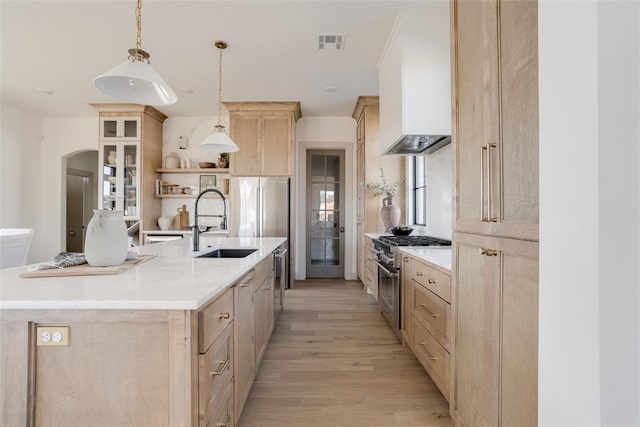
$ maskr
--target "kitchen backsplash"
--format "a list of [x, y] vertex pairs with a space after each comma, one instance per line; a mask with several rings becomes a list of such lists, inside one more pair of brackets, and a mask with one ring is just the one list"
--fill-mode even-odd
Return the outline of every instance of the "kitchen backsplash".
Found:
[[415, 234], [421, 234], [450, 239], [452, 239], [452, 145], [450, 144], [433, 153], [426, 156], [427, 202], [427, 227], [416, 227]]

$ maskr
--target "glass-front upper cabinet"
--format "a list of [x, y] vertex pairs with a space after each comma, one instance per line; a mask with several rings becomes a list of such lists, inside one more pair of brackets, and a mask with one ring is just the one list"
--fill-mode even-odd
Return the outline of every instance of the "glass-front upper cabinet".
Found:
[[140, 199], [138, 190], [140, 186], [139, 168], [140, 142], [122, 143], [100, 143], [99, 161], [102, 171], [101, 188], [99, 194], [99, 207], [102, 209], [122, 211], [126, 220], [139, 220]]
[[100, 117], [100, 139], [103, 141], [115, 140], [120, 141], [133, 141], [140, 140], [140, 125], [141, 121], [139, 117]]

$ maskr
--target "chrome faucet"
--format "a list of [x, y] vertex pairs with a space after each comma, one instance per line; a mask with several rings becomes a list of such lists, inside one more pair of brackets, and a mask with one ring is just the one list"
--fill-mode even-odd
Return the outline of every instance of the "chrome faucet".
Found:
[[[222, 221], [220, 225], [221, 229], [226, 230], [227, 228], [227, 219], [226, 200], [222, 192], [217, 189], [213, 188], [202, 191], [198, 196], [195, 203], [194, 224], [192, 228], [193, 247], [193, 251], [199, 251], [199, 238], [200, 230], [198, 226], [198, 217], [213, 217], [222, 218]], [[223, 215], [198, 215], [198, 204], [202, 196], [208, 193], [216, 193], [222, 198], [224, 209]]]

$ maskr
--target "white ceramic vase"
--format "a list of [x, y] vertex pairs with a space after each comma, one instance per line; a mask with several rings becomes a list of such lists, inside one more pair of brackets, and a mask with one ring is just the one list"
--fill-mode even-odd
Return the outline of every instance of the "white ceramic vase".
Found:
[[98, 210], [94, 210], [94, 214], [87, 227], [85, 246], [85, 256], [89, 265], [94, 266], [112, 266], [122, 264], [126, 259], [128, 252], [128, 239], [127, 230], [122, 211]]
[[108, 156], [107, 159], [107, 163], [110, 165], [115, 165], [116, 161], [116, 152], [114, 151], [110, 151]]
[[398, 226], [401, 216], [401, 212], [399, 206], [395, 205], [393, 197], [387, 197], [383, 199], [383, 206], [381, 209], [381, 215], [382, 221], [385, 227], [385, 232], [390, 232], [390, 229]]
[[158, 224], [160, 228], [160, 229], [164, 231], [169, 230], [170, 226], [171, 226], [172, 220], [169, 216], [163, 216], [158, 218]]

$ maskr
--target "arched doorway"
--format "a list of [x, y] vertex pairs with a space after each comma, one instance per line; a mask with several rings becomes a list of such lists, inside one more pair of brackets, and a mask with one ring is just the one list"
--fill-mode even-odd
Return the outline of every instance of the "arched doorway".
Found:
[[86, 227], [92, 215], [92, 210], [97, 207], [98, 184], [96, 178], [98, 174], [98, 150], [90, 150], [75, 153], [66, 157], [66, 175], [62, 217], [66, 224], [66, 232], [65, 247], [68, 252], [84, 252], [84, 243]]

